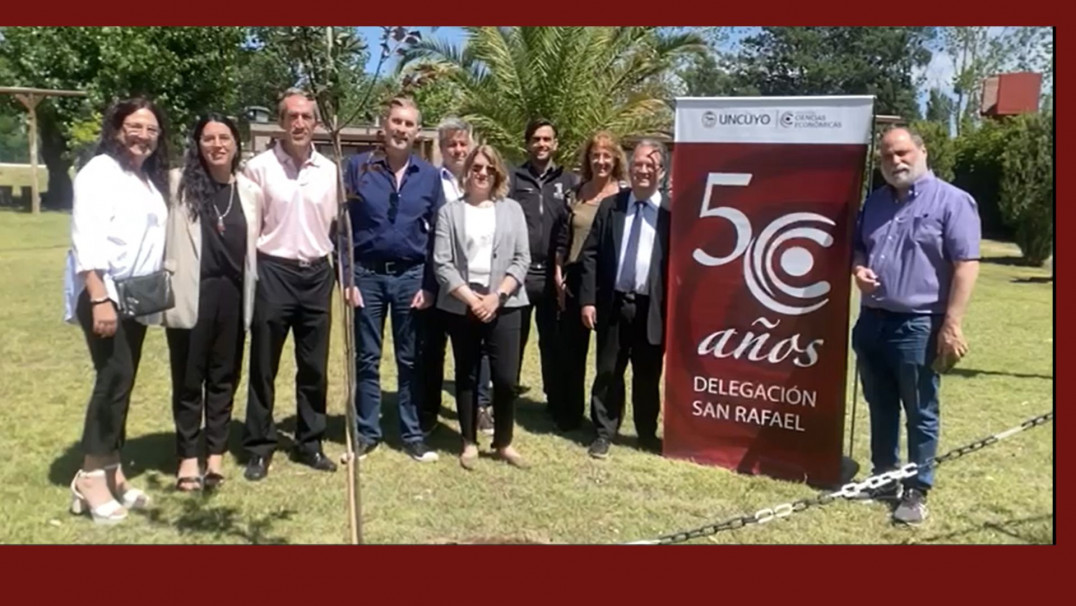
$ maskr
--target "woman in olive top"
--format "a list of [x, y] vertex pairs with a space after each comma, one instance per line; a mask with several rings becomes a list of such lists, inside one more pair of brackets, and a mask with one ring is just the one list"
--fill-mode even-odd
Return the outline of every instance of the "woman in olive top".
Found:
[[[193, 129], [169, 219], [166, 259], [176, 267], [173, 282], [177, 306], [164, 314], [172, 377], [172, 401], [179, 461], [176, 489], [186, 491], [215, 487], [223, 481], [222, 460], [227, 444], [235, 391], [239, 382], [245, 335], [253, 314], [256, 261], [255, 245], [260, 229], [261, 188], [237, 172], [241, 150], [238, 130], [232, 120], [212, 112], [198, 121]], [[206, 457], [204, 477], [200, 472], [199, 450], [204, 416]]]
[[608, 131], [599, 131], [589, 138], [583, 149], [582, 158], [582, 182], [569, 195], [569, 216], [559, 235], [555, 275], [562, 312], [560, 318], [562, 377], [564, 382], [562, 408], [555, 414], [558, 427], [565, 432], [581, 426], [584, 410], [586, 366], [591, 333], [582, 323], [578, 300], [581, 272], [579, 253], [588, 235], [596, 212], [602, 200], [619, 192], [625, 185], [627, 165], [625, 155], [618, 139]]

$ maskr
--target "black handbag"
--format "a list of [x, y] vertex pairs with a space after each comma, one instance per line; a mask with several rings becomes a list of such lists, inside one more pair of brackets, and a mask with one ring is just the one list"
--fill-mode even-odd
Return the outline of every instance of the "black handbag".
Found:
[[153, 314], [173, 308], [175, 304], [175, 299], [171, 281], [171, 273], [166, 270], [160, 270], [147, 275], [127, 278], [114, 281], [119, 301], [117, 305], [120, 315], [127, 319]]
[[[146, 275], [114, 279], [118, 299], [117, 306], [120, 316], [127, 320], [160, 312], [173, 308], [175, 304], [175, 299], [171, 281], [171, 272], [166, 269], [161, 269]], [[134, 258], [138, 258], [142, 252], [146, 236], [145, 231], [137, 252]]]

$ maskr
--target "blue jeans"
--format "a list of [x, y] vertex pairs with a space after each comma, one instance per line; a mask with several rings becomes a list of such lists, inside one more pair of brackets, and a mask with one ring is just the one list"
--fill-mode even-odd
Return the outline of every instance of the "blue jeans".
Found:
[[357, 351], [356, 369], [357, 385], [356, 401], [358, 434], [365, 442], [376, 443], [382, 440], [380, 422], [381, 400], [380, 367], [385, 319], [391, 313], [394, 348], [397, 371], [397, 393], [400, 437], [405, 444], [422, 440], [418, 406], [422, 384], [415, 375], [418, 324], [417, 311], [411, 308], [412, 299], [421, 287], [424, 266], [420, 264], [398, 274], [377, 273], [360, 265], [356, 267], [356, 286], [360, 289], [364, 306], [355, 310], [355, 339]]
[[871, 453], [874, 475], [899, 468], [900, 413], [903, 404], [906, 420], [908, 460], [918, 465], [917, 477], [905, 479], [905, 486], [928, 490], [934, 485], [933, 459], [937, 452], [939, 433], [939, 375], [932, 368], [936, 353], [937, 335], [943, 321], [942, 316], [899, 314], [863, 307], [852, 334], [852, 346], [857, 355], [860, 377], [870, 413]]

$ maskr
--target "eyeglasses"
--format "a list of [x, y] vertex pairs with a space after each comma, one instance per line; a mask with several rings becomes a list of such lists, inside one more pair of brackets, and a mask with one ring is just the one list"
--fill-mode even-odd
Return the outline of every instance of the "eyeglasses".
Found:
[[145, 132], [147, 136], [154, 138], [159, 137], [160, 131], [158, 127], [151, 125], [131, 123], [124, 122], [122, 125], [123, 130], [130, 134], [135, 134]]
[[480, 174], [484, 172], [488, 173], [492, 176], [497, 174], [496, 170], [493, 166], [489, 165], [479, 164], [473, 164], [470, 169], [473, 174]]

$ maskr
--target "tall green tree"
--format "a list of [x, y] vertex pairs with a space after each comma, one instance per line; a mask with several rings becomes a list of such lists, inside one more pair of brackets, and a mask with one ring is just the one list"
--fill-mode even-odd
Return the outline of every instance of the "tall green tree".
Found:
[[180, 141], [197, 114], [209, 109], [225, 109], [234, 105], [237, 88], [237, 57], [244, 35], [240, 28], [214, 27], [5, 27], [0, 30], [0, 79], [17, 86], [82, 90], [88, 93], [87, 98], [50, 98], [40, 104], [38, 112], [42, 158], [49, 171], [48, 195], [42, 201], [48, 207], [69, 207], [71, 200], [71, 184], [68, 172], [74, 158], [71, 142], [76, 129], [85, 134], [86, 122], [117, 99], [139, 94], [151, 97], [163, 108], [171, 128], [175, 152], [181, 152]]
[[942, 49], [950, 58], [954, 66], [953, 87], [956, 98], [957, 128], [958, 135], [979, 123], [979, 113], [983, 80], [988, 76], [1014, 70], [1035, 71], [1044, 75], [1043, 93], [1048, 95], [1052, 91], [1053, 69], [1053, 54], [1052, 27], [999, 27], [965, 26], [944, 28], [941, 37]]
[[1002, 156], [1002, 171], [999, 203], [1004, 218], [1015, 230], [1015, 238], [1025, 260], [1032, 265], [1040, 265], [1052, 254], [1054, 243], [1054, 217], [1055, 195], [1054, 166], [1054, 123], [1052, 114], [1027, 114], [1016, 117], [1009, 123], [1007, 145]]
[[696, 33], [663, 32], [651, 27], [467, 27], [467, 40], [461, 48], [430, 39], [418, 43], [404, 54], [401, 68], [404, 72], [416, 65], [434, 65], [459, 89], [459, 114], [472, 123], [480, 136], [503, 152], [512, 163], [525, 158], [524, 131], [529, 120], [543, 116], [557, 124], [559, 143], [556, 162], [573, 165], [581, 144], [594, 130], [607, 129], [619, 135], [650, 135], [666, 133], [673, 123], [669, 100], [672, 95], [666, 75], [683, 54], [705, 50], [705, 41]]
[[930, 90], [928, 100], [926, 106], [926, 113], [925, 120], [943, 125], [948, 133], [955, 111], [955, 104], [952, 98], [940, 89], [935, 87]]
[[917, 93], [921, 78], [916, 76], [916, 68], [926, 67], [932, 57], [929, 44], [934, 35], [934, 28], [918, 27], [763, 27], [758, 33], [743, 40], [736, 61], [735, 73], [740, 86], [754, 86], [762, 95], [835, 95], [872, 94], [877, 97], [875, 111], [913, 119], [919, 116]]

